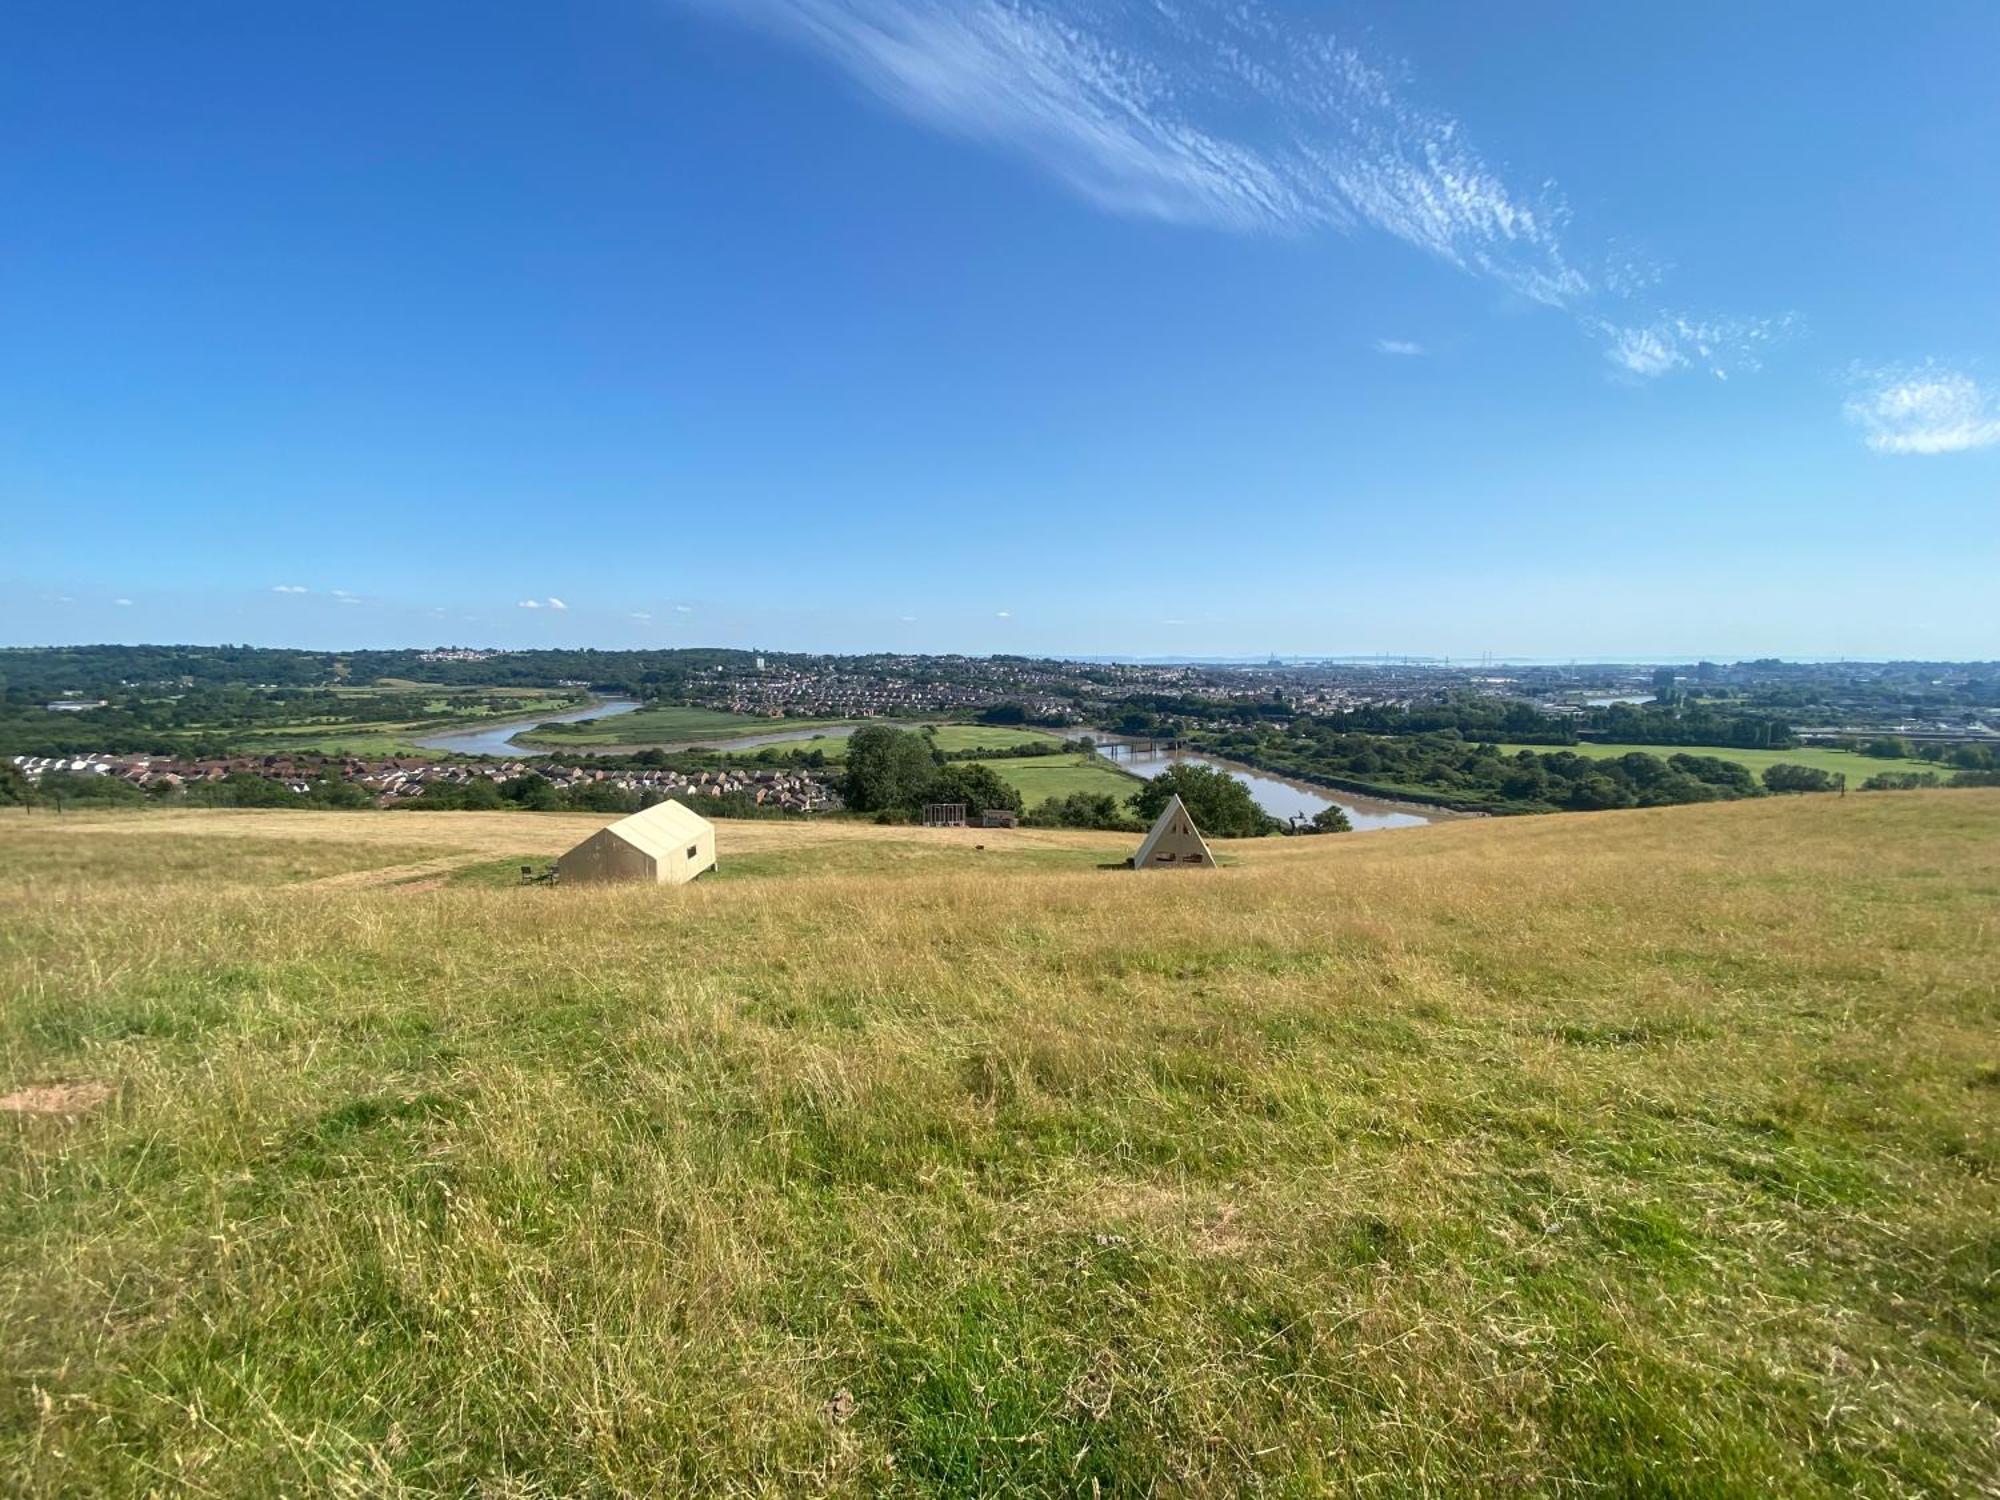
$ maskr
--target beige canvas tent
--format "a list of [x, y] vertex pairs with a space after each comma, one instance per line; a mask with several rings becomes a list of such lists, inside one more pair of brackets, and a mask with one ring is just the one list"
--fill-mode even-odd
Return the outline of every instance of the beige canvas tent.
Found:
[[1133, 869], [1172, 868], [1215, 868], [1216, 861], [1178, 795], [1173, 795], [1169, 800], [1133, 858]]
[[601, 830], [562, 855], [557, 864], [562, 884], [621, 881], [681, 884], [716, 866], [715, 826], [680, 803], [669, 799], [626, 817]]

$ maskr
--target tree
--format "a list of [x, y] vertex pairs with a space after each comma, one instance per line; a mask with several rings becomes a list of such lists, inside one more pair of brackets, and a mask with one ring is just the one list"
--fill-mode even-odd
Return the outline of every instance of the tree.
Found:
[[849, 807], [862, 812], [911, 812], [919, 806], [939, 764], [930, 743], [922, 736], [878, 724], [858, 729], [849, 742], [842, 793]]
[[1260, 836], [1276, 832], [1282, 825], [1257, 806], [1247, 787], [1223, 771], [1195, 763], [1177, 763], [1147, 782], [1133, 798], [1134, 808], [1143, 820], [1156, 819], [1171, 797], [1178, 794], [1196, 824], [1204, 833], [1219, 837]]
[[1897, 736], [1884, 736], [1870, 740], [1860, 746], [1860, 754], [1871, 758], [1886, 759], [1901, 759], [1910, 757], [1911, 747], [1907, 740]]
[[1352, 825], [1345, 810], [1337, 804], [1330, 804], [1313, 815], [1307, 824], [1315, 833], [1343, 833], [1352, 831]]
[[314, 805], [331, 809], [358, 810], [373, 807], [374, 799], [364, 787], [340, 777], [335, 776], [313, 783], [307, 799]]
[[1673, 770], [1715, 789], [1724, 797], [1749, 797], [1761, 794], [1759, 784], [1748, 768], [1738, 763], [1718, 757], [1677, 753], [1668, 758], [1668, 764]]
[[584, 782], [571, 788], [566, 795], [565, 801], [569, 810], [611, 813], [629, 813], [639, 810], [640, 802], [637, 794], [609, 782]]
[[1119, 830], [1134, 830], [1137, 826], [1135, 820], [1121, 808], [1119, 800], [1108, 794], [1074, 792], [1063, 798], [1050, 797], [1026, 814], [1025, 820], [1030, 826]]
[[1601, 774], [1588, 774], [1573, 782], [1564, 801], [1565, 805], [1575, 810], [1606, 810], [1633, 806], [1637, 800], [1634, 794], [1611, 777]]
[[1827, 792], [1835, 789], [1837, 784], [1833, 774], [1818, 768], [1781, 762], [1766, 768], [1761, 777], [1766, 789], [1774, 793], [1798, 793]]
[[987, 707], [977, 716], [979, 722], [991, 725], [1022, 725], [1028, 721], [1029, 716], [1025, 707], [1017, 702], [1004, 702]]
[[539, 773], [530, 771], [502, 782], [499, 788], [501, 798], [529, 810], [557, 810], [562, 804], [561, 794], [553, 783]]
[[938, 769], [921, 794], [921, 802], [965, 803], [969, 816], [975, 818], [988, 809], [1022, 812], [1023, 804], [1019, 792], [996, 774], [990, 767], [972, 762], [961, 762]]
[[1860, 784], [1859, 791], [1905, 790], [1938, 786], [1939, 776], [1933, 772], [1881, 772], [1870, 776]]
[[[455, 788], [458, 794], [455, 806], [467, 810], [493, 810], [504, 806], [497, 783], [485, 776], [474, 776]], [[428, 791], [424, 794], [426, 799], [432, 794]]]
[[187, 800], [199, 805], [240, 808], [294, 808], [306, 805], [304, 799], [284, 783], [250, 771], [236, 771], [213, 783], [195, 782], [187, 789]]
[[72, 802], [129, 803], [143, 801], [141, 789], [117, 777], [89, 772], [48, 771], [44, 773], [38, 785], [39, 800], [52, 803], [59, 808]]

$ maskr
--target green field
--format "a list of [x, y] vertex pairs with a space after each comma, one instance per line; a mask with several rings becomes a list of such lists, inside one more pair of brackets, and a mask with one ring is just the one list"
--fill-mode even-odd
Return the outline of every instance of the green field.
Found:
[[1138, 791], [1143, 782], [1130, 774], [1117, 770], [1102, 758], [1092, 754], [1066, 753], [1042, 757], [1005, 757], [972, 762], [989, 768], [1021, 794], [1025, 806], [1031, 810], [1049, 797], [1063, 798], [1079, 791], [1092, 795], [1110, 795], [1121, 800]]
[[1781, 750], [1744, 749], [1735, 747], [1672, 746], [1581, 743], [1571, 746], [1503, 745], [1498, 748], [1510, 754], [1525, 750], [1544, 755], [1565, 750], [1593, 758], [1611, 758], [1638, 751], [1664, 759], [1676, 753], [1715, 757], [1741, 764], [1757, 775], [1773, 764], [1803, 765], [1846, 776], [1851, 789], [1878, 772], [1905, 772], [1932, 773], [1948, 780], [1950, 769], [1916, 759], [1876, 759], [1845, 750], [1826, 748], [1804, 748]]
[[1227, 841], [1219, 872], [1102, 871], [1136, 835], [763, 821], [717, 825], [725, 878], [684, 887], [519, 887], [505, 866], [551, 858], [607, 821], [579, 814], [186, 811], [0, 817], [0, 1491], [8, 1496], [1140, 1496], [1909, 1496], [1994, 1493], [2000, 1381], [2000, 789], [1456, 821], [1375, 836]]
[[645, 745], [687, 743], [851, 722], [843, 720], [781, 720], [686, 706], [656, 705], [626, 713], [579, 723], [549, 726], [517, 737], [522, 744], [550, 747], [585, 745]]
[[[1045, 744], [1053, 750], [1061, 745], [1062, 737], [1044, 730], [970, 724], [947, 724], [925, 725], [898, 721], [889, 726], [909, 731], [928, 730], [937, 749], [949, 753], [976, 750], [1006, 750], [1028, 744]], [[818, 749], [830, 762], [846, 759], [849, 736], [826, 734], [812, 739], [782, 742], [776, 745], [723, 752], [736, 757], [756, 757], [768, 748], [779, 756]]]
[[940, 724], [933, 728], [933, 743], [938, 750], [949, 753], [976, 750], [1010, 750], [1027, 745], [1044, 745], [1056, 750], [1062, 745], [1063, 736], [1045, 730], [1019, 727], [966, 724]]
[[[538, 689], [485, 688], [456, 691], [441, 689], [424, 706], [424, 718], [363, 719], [333, 724], [323, 719], [303, 719], [287, 724], [261, 724], [247, 729], [228, 724], [191, 732], [226, 735], [238, 752], [248, 754], [299, 752], [327, 754], [392, 755], [424, 753], [416, 741], [427, 734], [479, 728], [481, 724], [567, 710], [579, 705], [578, 695], [553, 693]], [[406, 692], [411, 685], [384, 685], [373, 687], [347, 687], [337, 690], [342, 698], [360, 700]], [[476, 705], [482, 699], [504, 699], [503, 705], [491, 711]]]

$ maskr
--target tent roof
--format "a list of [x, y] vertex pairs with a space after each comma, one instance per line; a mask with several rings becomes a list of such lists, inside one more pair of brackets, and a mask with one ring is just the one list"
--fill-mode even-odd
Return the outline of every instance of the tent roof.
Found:
[[611, 824], [604, 830], [657, 859], [682, 849], [705, 834], [713, 834], [713, 825], [679, 802], [668, 799]]
[[1172, 794], [1133, 858], [1134, 868], [1143, 868], [1151, 858], [1156, 847], [1169, 830], [1177, 813], [1185, 818], [1196, 842], [1212, 862], [1213, 856], [1192, 817], [1186, 810], [1178, 794]]

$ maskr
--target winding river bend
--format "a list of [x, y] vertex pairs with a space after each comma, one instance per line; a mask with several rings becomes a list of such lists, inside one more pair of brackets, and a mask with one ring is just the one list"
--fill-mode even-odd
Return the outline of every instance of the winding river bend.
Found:
[[1173, 764], [1194, 764], [1221, 770], [1247, 787], [1260, 809], [1281, 820], [1308, 819], [1329, 805], [1343, 808], [1355, 832], [1420, 827], [1455, 816], [1444, 810], [1381, 800], [1343, 791], [1335, 792], [1298, 780], [1194, 752], [1149, 750], [1131, 741], [1114, 740], [1100, 742], [1099, 753], [1122, 768], [1150, 778]]
[[546, 756], [549, 752], [513, 744], [513, 736], [546, 723], [577, 723], [635, 711], [642, 705], [634, 700], [604, 699], [567, 712], [493, 722], [474, 729], [462, 729], [416, 737], [415, 743], [424, 748], [457, 754], [509, 757]]
[[[1246, 786], [1261, 809], [1282, 820], [1307, 819], [1328, 806], [1341, 806], [1356, 832], [1418, 827], [1458, 815], [1446, 811], [1324, 789], [1305, 782], [1194, 752], [1151, 750], [1132, 740], [1100, 739], [1098, 753], [1122, 768], [1147, 778], [1176, 763], [1202, 765], [1223, 771]], [[634, 746], [580, 745], [556, 749], [515, 744], [514, 736], [545, 723], [577, 723], [630, 713], [643, 706], [636, 701], [614, 697], [561, 713], [507, 720], [417, 737], [415, 744], [440, 752], [513, 758], [630, 753]], [[852, 726], [760, 731], [728, 739], [662, 744], [660, 750], [745, 750], [778, 744], [844, 736], [853, 732]]]
[[543, 759], [601, 755], [626, 755], [641, 749], [658, 749], [667, 753], [693, 750], [738, 751], [791, 742], [843, 738], [855, 732], [852, 725], [827, 725], [789, 730], [757, 731], [729, 738], [649, 742], [638, 744], [525, 745], [515, 742], [515, 736], [545, 724], [587, 722], [633, 712], [644, 705], [627, 699], [604, 699], [573, 711], [486, 723], [477, 728], [453, 730], [417, 737], [414, 742], [423, 748], [458, 754]]

